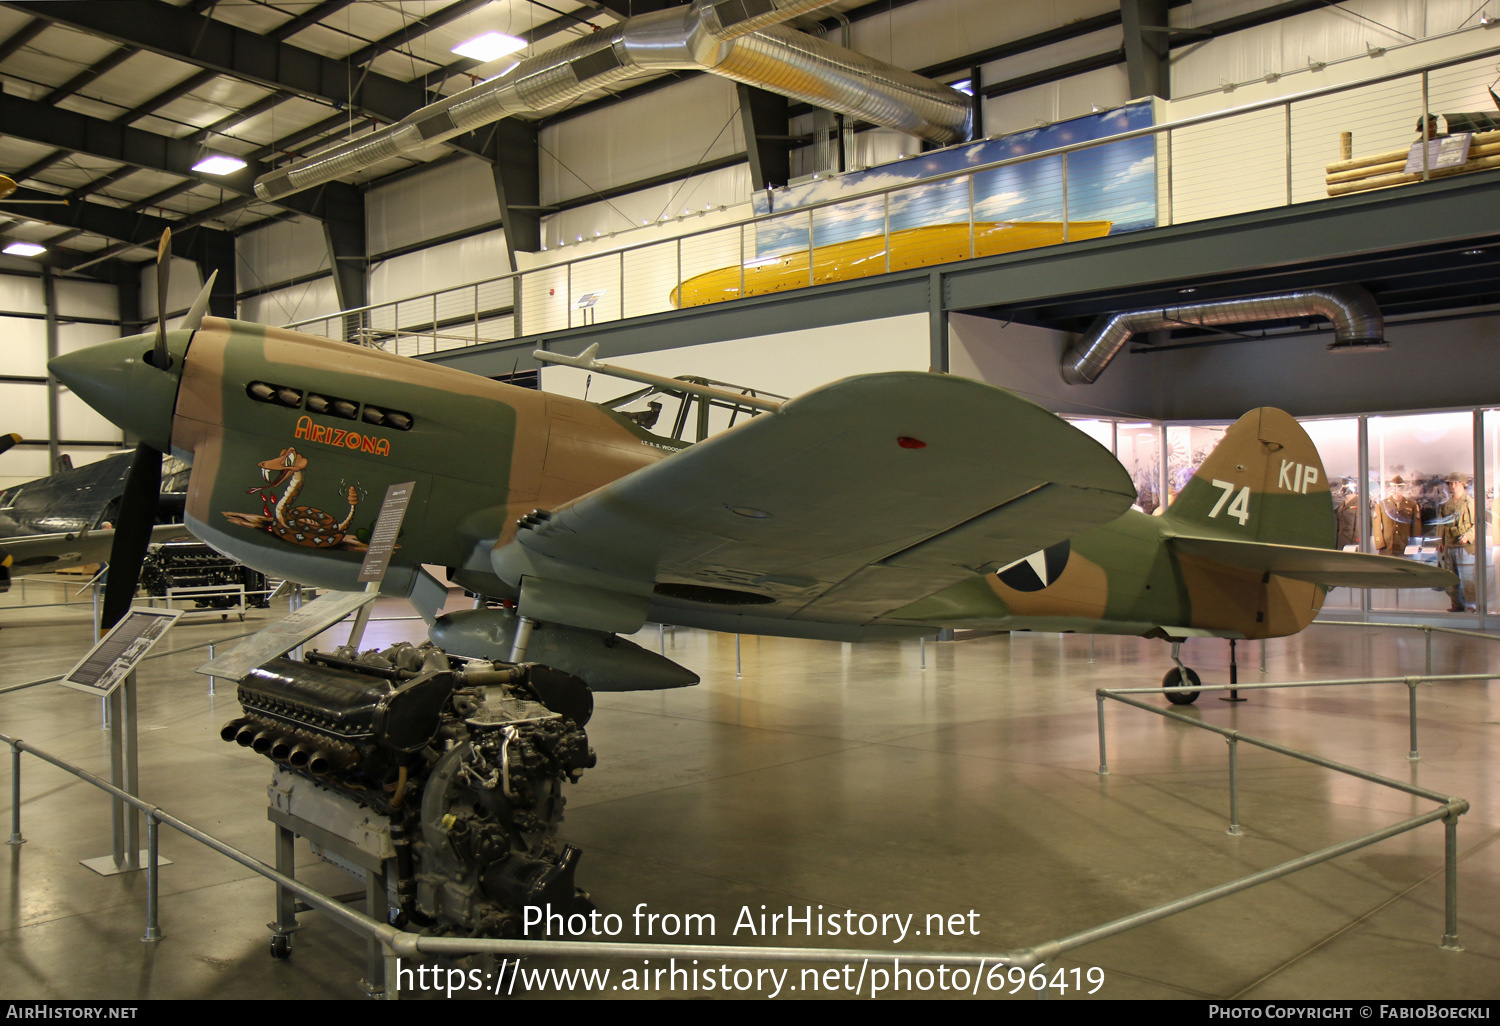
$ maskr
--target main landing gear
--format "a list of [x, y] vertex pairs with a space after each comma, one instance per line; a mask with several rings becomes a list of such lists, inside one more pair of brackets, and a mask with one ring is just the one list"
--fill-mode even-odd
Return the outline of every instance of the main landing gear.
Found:
[[[1201, 679], [1195, 671], [1183, 665], [1180, 657], [1181, 641], [1173, 641], [1172, 646], [1172, 659], [1176, 666], [1169, 670], [1163, 678], [1161, 686], [1165, 688], [1180, 687], [1197, 687], [1201, 685]], [[1170, 703], [1176, 705], [1189, 705], [1195, 702], [1200, 695], [1196, 690], [1188, 692], [1169, 692], [1165, 695]]]

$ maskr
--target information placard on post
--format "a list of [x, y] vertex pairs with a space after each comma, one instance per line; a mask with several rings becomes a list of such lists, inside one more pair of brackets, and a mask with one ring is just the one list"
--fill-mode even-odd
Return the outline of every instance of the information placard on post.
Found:
[[380, 582], [385, 575], [405, 513], [415, 487], [415, 482], [389, 485], [376, 522], [371, 533], [368, 549], [358, 576], [360, 583]]
[[182, 614], [182, 610], [132, 608], [58, 683], [70, 688], [99, 696], [107, 696], [117, 687]]

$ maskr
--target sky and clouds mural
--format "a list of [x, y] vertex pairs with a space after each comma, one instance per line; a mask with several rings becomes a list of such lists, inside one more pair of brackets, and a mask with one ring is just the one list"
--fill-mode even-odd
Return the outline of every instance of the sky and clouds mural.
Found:
[[[756, 253], [761, 258], [808, 247], [809, 229], [816, 247], [882, 234], [885, 228], [886, 197], [869, 193], [897, 186], [913, 186], [889, 195], [890, 230], [968, 222], [971, 187], [976, 221], [1062, 221], [1064, 211], [1063, 158], [1059, 155], [921, 186], [920, 181], [934, 176], [1152, 126], [1152, 108], [1147, 101], [991, 140], [952, 147], [871, 169], [754, 195], [756, 214], [787, 212], [787, 218], [763, 222], [756, 227]], [[1156, 226], [1155, 140], [1150, 136], [1070, 152], [1067, 158], [1067, 220], [1072, 221], [1112, 221], [1111, 235]], [[799, 208], [847, 196], [850, 201], [809, 213]]]

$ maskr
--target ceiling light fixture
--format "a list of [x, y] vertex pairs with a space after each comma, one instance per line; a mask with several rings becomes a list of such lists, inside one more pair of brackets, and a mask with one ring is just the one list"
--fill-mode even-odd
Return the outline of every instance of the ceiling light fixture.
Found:
[[194, 165], [191, 170], [206, 174], [225, 175], [238, 171], [246, 167], [246, 162], [238, 158], [222, 155], [215, 155], [204, 158]]
[[525, 40], [498, 32], [492, 31], [473, 38], [452, 48], [452, 53], [486, 63], [523, 49], [527, 44]]
[[3, 251], [6, 254], [18, 256], [29, 257], [40, 255], [46, 251], [45, 247], [37, 244], [17, 241], [7, 245]]

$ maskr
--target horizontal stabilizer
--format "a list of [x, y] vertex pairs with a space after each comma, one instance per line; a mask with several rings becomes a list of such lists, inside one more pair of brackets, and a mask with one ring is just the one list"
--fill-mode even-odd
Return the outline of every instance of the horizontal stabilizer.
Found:
[[1168, 541], [1179, 552], [1197, 556], [1223, 564], [1332, 587], [1385, 588], [1443, 588], [1457, 583], [1457, 576], [1446, 569], [1404, 558], [1310, 547], [1187, 536], [1173, 536]]

